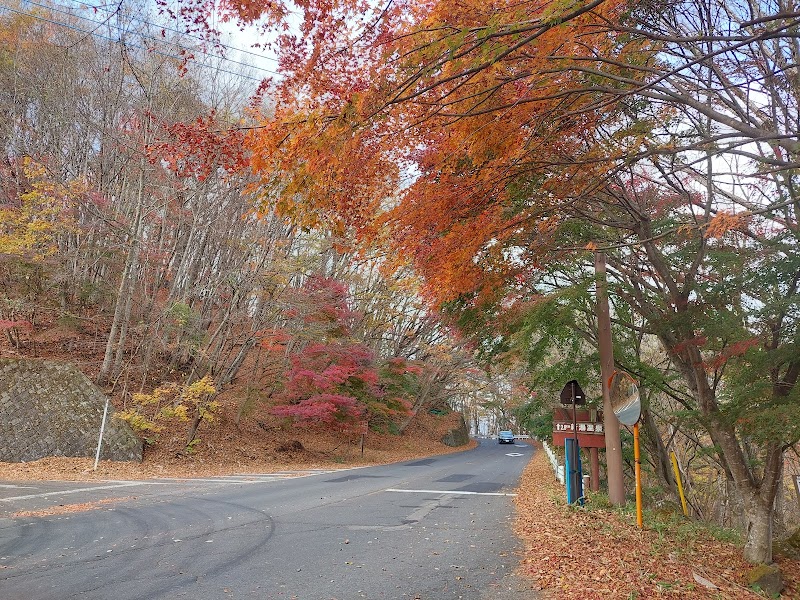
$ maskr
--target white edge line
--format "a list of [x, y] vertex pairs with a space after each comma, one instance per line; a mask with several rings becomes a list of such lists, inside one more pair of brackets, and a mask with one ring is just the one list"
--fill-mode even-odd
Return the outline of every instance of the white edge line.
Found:
[[147, 482], [126, 482], [114, 485], [98, 486], [76, 489], [50, 492], [12, 497], [0, 499], [0, 502], [8, 502], [16, 500], [23, 500], [47, 497], [51, 496], [72, 494], [99, 490], [114, 489], [118, 488], [136, 486], [145, 484]]
[[400, 489], [390, 488], [385, 490], [388, 492], [411, 493], [447, 494], [454, 495], [468, 495], [491, 496], [502, 496], [513, 497], [518, 495], [515, 493], [502, 493], [498, 492], [494, 493], [486, 492], [462, 491], [456, 490], [428, 490], [422, 489], [418, 490]]
[[[226, 484], [235, 484], [233, 483], [249, 484], [260, 483], [271, 480], [257, 479], [230, 479], [190, 478], [162, 478], [164, 479], [150, 480], [146, 480], [142, 483], [166, 484], [177, 483], [203, 483]], [[278, 478], [273, 478], [273, 480]]]

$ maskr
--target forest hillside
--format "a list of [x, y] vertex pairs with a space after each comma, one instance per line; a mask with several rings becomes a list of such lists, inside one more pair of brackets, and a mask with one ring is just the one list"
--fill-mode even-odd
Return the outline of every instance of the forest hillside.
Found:
[[741, 554], [748, 563], [769, 565], [800, 527], [800, 261], [799, 12], [784, 0], [757, 2], [578, 0], [392, 0], [379, 4], [357, 0], [169, 0], [138, 5], [10, 1], [0, 8], [0, 347], [1, 356], [69, 359], [112, 398], [119, 415], [147, 442], [146, 456], [196, 463], [214, 456], [350, 456], [402, 443], [416, 432], [439, 432], [439, 424], [462, 415], [470, 431], [490, 434], [509, 428], [549, 438], [564, 384], [579, 381], [589, 410], [605, 410], [604, 477], [612, 506], [624, 507], [636, 472], [634, 435], [614, 420], [609, 387], [616, 371], [637, 384], [644, 505], [741, 533]]

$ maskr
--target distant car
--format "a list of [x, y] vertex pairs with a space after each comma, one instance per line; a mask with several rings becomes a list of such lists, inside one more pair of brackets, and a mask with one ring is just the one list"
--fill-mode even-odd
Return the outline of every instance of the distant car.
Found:
[[515, 440], [514, 435], [512, 431], [500, 431], [498, 435], [498, 443], [501, 444], [508, 443], [513, 444]]

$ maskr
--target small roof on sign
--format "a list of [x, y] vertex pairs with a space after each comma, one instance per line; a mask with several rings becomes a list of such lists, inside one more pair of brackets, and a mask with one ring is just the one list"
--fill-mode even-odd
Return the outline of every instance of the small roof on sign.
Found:
[[612, 409], [615, 415], [621, 423], [627, 426], [633, 426], [638, 422], [641, 415], [641, 404], [639, 391], [634, 379], [627, 372], [615, 372], [610, 379], [609, 391]]
[[560, 393], [560, 402], [563, 404], [572, 404], [581, 405], [585, 404], [585, 395], [577, 380], [569, 380]]

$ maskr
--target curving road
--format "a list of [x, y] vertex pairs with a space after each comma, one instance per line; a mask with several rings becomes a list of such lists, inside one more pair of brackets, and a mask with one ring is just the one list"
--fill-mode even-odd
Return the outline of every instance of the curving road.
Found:
[[[332, 471], [314, 471], [187, 480], [153, 480], [138, 482], [0, 482], [0, 600], [144, 600], [190, 598], [194, 600], [243, 599], [353, 600], [358, 598], [439, 600], [520, 598], [525, 584], [510, 575], [519, 560], [519, 545], [511, 530], [512, 500], [520, 473], [534, 451], [529, 444], [502, 445], [485, 439], [476, 450], [386, 466]], [[25, 512], [90, 502], [91, 510], [44, 516], [25, 516]]]

